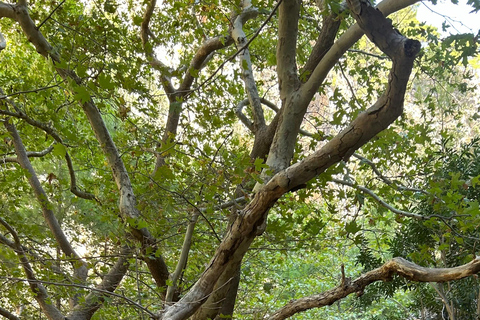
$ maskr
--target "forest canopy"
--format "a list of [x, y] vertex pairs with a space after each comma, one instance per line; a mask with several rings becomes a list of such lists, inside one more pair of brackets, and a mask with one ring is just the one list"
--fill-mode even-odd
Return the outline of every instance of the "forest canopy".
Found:
[[[64, 0], [0, 1], [0, 283], [0, 316], [11, 319], [242, 319], [476, 319], [480, 316], [479, 245], [480, 156], [478, 74], [479, 29], [464, 34], [456, 28], [461, 22], [446, 18], [441, 30], [432, 26], [417, 12], [420, 5], [435, 10], [436, 1], [402, 0], [248, 1]], [[467, 0], [473, 17], [480, 8], [480, 0]]]

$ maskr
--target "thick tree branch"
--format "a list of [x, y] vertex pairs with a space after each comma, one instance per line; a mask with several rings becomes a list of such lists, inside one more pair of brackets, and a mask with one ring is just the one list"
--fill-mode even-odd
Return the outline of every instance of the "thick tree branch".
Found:
[[143, 46], [145, 47], [148, 42], [148, 38], [151, 33], [149, 26], [151, 20], [156, 4], [156, 0], [152, 0], [148, 2], [147, 3], [147, 4], [141, 25], [141, 38]]
[[[364, 32], [357, 23], [349, 28], [332, 46], [317, 65], [308, 81], [302, 86], [301, 93], [302, 98], [308, 101], [310, 101], [330, 71], [337, 62], [339, 58], [343, 56], [345, 52], [353, 46], [362, 36]], [[377, 8], [386, 16], [390, 14], [412, 5], [420, 1], [421, 0], [384, 0], [378, 4]]]
[[206, 66], [206, 61], [210, 58], [212, 53], [218, 50], [229, 46], [234, 43], [232, 36], [225, 36], [221, 35], [216, 37], [205, 40], [202, 44], [197, 50], [189, 66], [184, 75], [183, 81], [179, 87], [178, 92], [180, 97], [184, 98], [190, 92], [192, 84], [200, 70]]
[[320, 294], [291, 301], [285, 306], [266, 319], [273, 320], [283, 320], [296, 314], [313, 308], [317, 308], [330, 305], [352, 293], [362, 294], [364, 289], [370, 284], [379, 281], [390, 281], [395, 274], [414, 282], [443, 282], [457, 280], [476, 274], [480, 271], [480, 257], [476, 257], [473, 261], [461, 266], [452, 268], [427, 268], [417, 265], [402, 258], [395, 258], [378, 268], [367, 273], [352, 281], [348, 281], [330, 290], [324, 292]]
[[127, 245], [122, 248], [122, 249], [119, 257], [115, 264], [103, 278], [101, 283], [85, 297], [85, 301], [75, 307], [66, 317], [70, 320], [89, 320], [93, 315], [102, 305], [106, 297], [113, 295], [117, 296], [113, 293], [122, 280], [125, 274], [127, 273], [129, 265], [129, 259], [132, 254], [132, 249]]
[[[118, 208], [122, 217], [128, 219], [130, 218], [135, 220], [139, 218], [140, 214], [136, 206], [136, 199], [130, 179], [124, 164], [113, 140], [98, 109], [91, 98], [89, 101], [82, 103], [82, 107], [87, 117], [111, 169], [115, 181], [120, 194], [120, 196]], [[157, 284], [160, 287], [165, 287], [169, 274], [168, 269], [165, 262], [161, 256], [156, 254], [157, 250], [156, 240], [150, 233], [147, 228], [138, 229], [135, 225], [130, 225], [130, 231], [142, 245], [142, 253], [150, 252], [149, 256], [144, 256], [144, 260]]]
[[245, 33], [243, 30], [243, 25], [250, 19], [254, 19], [258, 15], [258, 11], [254, 6], [250, 6], [243, 10], [241, 14], [237, 16], [233, 24], [232, 35], [238, 50], [242, 50], [239, 55], [240, 67], [242, 71], [242, 76], [250, 105], [252, 106], [253, 122], [252, 130], [254, 134], [260, 130], [264, 130], [266, 126], [263, 111], [254, 76], [250, 54], [248, 48], [246, 48], [247, 38]]
[[14, 240], [15, 246], [14, 250], [18, 257], [20, 261], [31, 290], [35, 299], [38, 303], [43, 311], [47, 316], [51, 320], [64, 320], [65, 318], [63, 314], [52, 304], [49, 301], [49, 297], [47, 292], [44, 286], [40, 283], [38, 283], [32, 268], [26, 255], [24, 251], [17, 233], [6, 221], [0, 218], [0, 224], [3, 225], [12, 236]]
[[[386, 91], [373, 106], [356, 118], [351, 124], [319, 150], [301, 161], [280, 172], [258, 190], [253, 199], [242, 211], [219, 246], [214, 256], [200, 278], [188, 293], [176, 304], [167, 308], [162, 318], [171, 320], [185, 319], [194, 313], [211, 293], [221, 274], [231, 265], [234, 257], [243, 256], [258, 233], [258, 229], [264, 224], [269, 210], [282, 195], [301, 186], [323, 172], [332, 165], [342, 160], [346, 160], [359, 148], [380, 132], [389, 126], [403, 112], [403, 99], [415, 56], [420, 48], [419, 43], [405, 38], [392, 29], [386, 30], [382, 23], [386, 19], [382, 16], [374, 16], [379, 24], [371, 23], [364, 25], [367, 33], [374, 32], [370, 28], [380, 27], [384, 29], [383, 37], [390, 39], [391, 46], [396, 46], [388, 50], [395, 52], [391, 73]], [[367, 6], [366, 12], [376, 9]], [[382, 38], [374, 41], [388, 42]]]
[[293, 91], [297, 90], [300, 85], [297, 72], [296, 56], [299, 14], [300, 6], [300, 1], [296, 0], [283, 0], [279, 7], [278, 28], [278, 39], [276, 57], [277, 55], [277, 72], [279, 84], [280, 97], [283, 102]]
[[1, 2], [0, 3], [0, 18], [6, 17], [15, 20], [15, 5], [9, 3]]
[[19, 23], [23, 31], [27, 36], [28, 41], [30, 41], [35, 47], [38, 53], [45, 57], [50, 57], [53, 61], [57, 62], [59, 61], [59, 57], [54, 51], [52, 46], [48, 42], [43, 35], [39, 30], [29, 15], [27, 5], [27, 1], [18, 1], [16, 5], [10, 5], [10, 10], [3, 6], [4, 5], [0, 6], [0, 16], [7, 16], [11, 18]]
[[0, 52], [4, 49], [6, 48], [6, 41], [2, 33], [0, 31]]
[[63, 231], [51, 208], [52, 206], [45, 191], [41, 185], [36, 173], [31, 164], [22, 141], [14, 125], [9, 122], [7, 119], [3, 124], [12, 137], [19, 164], [24, 169], [29, 173], [28, 180], [41, 207], [45, 221], [53, 234], [59, 246], [65, 255], [74, 259], [72, 263], [75, 277], [82, 282], [86, 280], [87, 274], [87, 265], [80, 257], [73, 248]]
[[13, 320], [21, 320], [21, 318], [16, 316], [16, 315], [4, 308], [3, 309], [0, 305], [0, 315], [6, 318], [6, 319]]
[[334, 42], [336, 36], [341, 23], [341, 19], [339, 19], [338, 15], [333, 13], [323, 18], [323, 23], [322, 28], [317, 40], [307, 61], [302, 71], [300, 78], [304, 82], [309, 78], [315, 68], [322, 59], [327, 52], [332, 46]]

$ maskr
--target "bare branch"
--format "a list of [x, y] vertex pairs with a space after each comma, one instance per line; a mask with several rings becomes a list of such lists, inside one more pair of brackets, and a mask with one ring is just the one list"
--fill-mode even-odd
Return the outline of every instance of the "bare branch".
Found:
[[6, 319], [13, 320], [21, 320], [21, 318], [16, 316], [16, 315], [5, 309], [0, 306], [0, 315], [6, 318]]
[[0, 31], [0, 52], [4, 49], [6, 48], [6, 41], [2, 33]]
[[365, 187], [357, 185], [353, 183], [343, 180], [333, 178], [331, 181], [340, 184], [348, 186], [361, 191], [366, 194], [367, 194], [371, 197], [378, 203], [392, 212], [401, 216], [408, 217], [420, 220], [427, 220], [431, 217], [426, 217], [418, 214], [397, 209], [390, 205], [384, 201], [376, 194], [371, 190]]
[[62, 83], [58, 83], [58, 84], [47, 86], [39, 88], [31, 89], [32, 90], [19, 91], [6, 95], [5, 95], [3, 91], [1, 92], [0, 92], [2, 95], [0, 96], [0, 100], [2, 99], [6, 99], [6, 98], [27, 93], [34, 93], [53, 88], [60, 87], [58, 86]]
[[152, 313], [145, 308], [125, 297], [114, 293], [115, 290], [121, 282], [128, 270], [129, 264], [129, 258], [131, 257], [133, 250], [126, 244], [122, 249], [119, 257], [115, 264], [103, 278], [102, 281], [95, 289], [87, 287], [91, 292], [85, 297], [85, 301], [75, 307], [66, 317], [71, 320], [90, 319], [93, 315], [101, 306], [107, 296], [115, 296], [124, 299], [151, 315]]
[[47, 292], [44, 286], [40, 283], [38, 283], [31, 266], [24, 251], [17, 233], [14, 228], [9, 225], [5, 220], [0, 217], [0, 224], [3, 225], [12, 236], [14, 240], [15, 246], [14, 250], [17, 255], [18, 256], [25, 274], [31, 290], [35, 299], [38, 303], [49, 319], [56, 320], [63, 320], [65, 317], [53, 304], [49, 303], [49, 297]]
[[[95, 288], [79, 284], [73, 283], [62, 283], [50, 281], [42, 280], [36, 280], [33, 282], [49, 285], [56, 286], [71, 287], [84, 289], [93, 292], [97, 292], [103, 295], [115, 297], [123, 300], [139, 309], [148, 314], [154, 318], [154, 314], [146, 308], [139, 304], [133, 300], [123, 295], [118, 294], [114, 292], [108, 291], [103, 289]], [[14, 277], [0, 277], [10, 281], [29, 281], [25, 279]], [[73, 319], [72, 317], [67, 319]]]
[[[29, 124], [42, 130], [54, 138], [55, 141], [67, 147], [63, 140], [60, 136], [52, 127], [47, 124], [37, 121], [31, 118], [23, 112], [16, 105], [12, 100], [6, 99], [6, 102], [12, 105], [18, 112], [13, 112], [5, 110], [0, 109], [0, 114], [6, 115], [17, 118], [25, 120]], [[83, 191], [79, 189], [76, 183], [76, 179], [75, 172], [71, 158], [67, 149], [65, 153], [65, 158], [69, 172], [70, 178], [70, 188], [71, 192], [81, 198], [88, 200], [94, 200], [99, 201], [94, 195], [88, 192]], [[0, 93], [3, 94], [1, 87], [0, 89]], [[28, 151], [27, 154], [28, 157]]]
[[[27, 157], [42, 157], [46, 155], [52, 151], [53, 149], [53, 145], [42, 151], [38, 152], [30, 151], [32, 152], [27, 152]], [[0, 163], [19, 163], [18, 158], [16, 157], [6, 157], [2, 159], [0, 159]]]
[[28, 180], [41, 207], [45, 221], [53, 234], [59, 246], [66, 256], [76, 259], [72, 263], [75, 277], [81, 281], [85, 281], [87, 276], [87, 265], [76, 252], [65, 235], [56, 217], [51, 209], [51, 205], [47, 195], [39, 181], [35, 171], [32, 166], [28, 158], [26, 150], [15, 126], [7, 120], [3, 124], [12, 137], [13, 142], [19, 163], [22, 168], [28, 171]]
[[379, 179], [382, 180], [385, 184], [393, 186], [400, 191], [408, 191], [421, 193], [427, 195], [431, 195], [430, 193], [424, 190], [416, 188], [410, 188], [398, 183], [399, 182], [394, 182], [380, 172], [374, 163], [370, 160], [354, 152], [353, 156], [358, 159], [370, 166]]
[[52, 11], [38, 26], [37, 29], [40, 29], [43, 25], [44, 24], [49, 20], [56, 11], [58, 9], [63, 5], [66, 0], [62, 0]]
[[185, 235], [180, 256], [175, 270], [170, 277], [171, 285], [168, 286], [166, 297], [165, 299], [166, 303], [172, 303], [174, 295], [177, 289], [177, 283], [179, 278], [186, 266], [188, 257], [190, 251], [194, 229], [199, 217], [199, 213], [194, 213], [188, 225]]
[[369, 52], [364, 51], [355, 49], [349, 49], [346, 51], [350, 52], [363, 54], [369, 56], [374, 57], [381, 60], [386, 60], [390, 58], [387, 56], [374, 54]]
[[300, 7], [300, 1], [296, 0], [283, 0], [279, 8], [278, 21], [278, 40], [276, 56], [277, 58], [277, 72], [279, 84], [280, 97], [282, 101], [295, 90], [299, 89], [300, 83], [298, 78], [296, 58], [299, 13]]
[[[244, 48], [239, 55], [240, 67], [242, 71], [242, 76], [250, 105], [252, 106], [252, 112], [254, 120], [253, 123], [253, 133], [255, 134], [257, 131], [262, 130], [266, 127], [263, 111], [255, 80], [253, 73], [252, 64], [250, 56], [249, 49]], [[258, 10], [254, 7], [250, 5], [242, 11], [242, 13], [237, 16], [233, 24], [232, 36], [238, 49], [245, 47], [247, 39], [245, 32], [243, 30], [243, 25], [250, 19], [254, 19], [258, 14]]]
[[290, 301], [287, 305], [277, 311], [265, 319], [272, 320], [283, 320], [293, 315], [313, 308], [317, 308], [330, 305], [352, 293], [362, 294], [364, 289], [372, 283], [379, 281], [391, 281], [392, 277], [396, 274], [411, 281], [422, 282], [443, 282], [457, 280], [476, 274], [480, 271], [480, 257], [476, 257], [473, 261], [461, 266], [452, 268], [427, 268], [417, 265], [402, 258], [394, 258], [379, 268], [368, 272], [353, 281], [347, 282], [323, 293]]

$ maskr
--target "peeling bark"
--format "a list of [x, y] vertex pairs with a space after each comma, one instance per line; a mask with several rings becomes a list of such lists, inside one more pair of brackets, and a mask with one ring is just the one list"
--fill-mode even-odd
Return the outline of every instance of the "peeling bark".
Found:
[[272, 315], [265, 319], [272, 320], [280, 320], [285, 319], [297, 313], [312, 309], [330, 305], [352, 293], [362, 294], [364, 289], [370, 284], [379, 281], [390, 281], [395, 274], [405, 278], [410, 281], [423, 282], [443, 282], [457, 280], [476, 274], [480, 271], [480, 257], [476, 257], [474, 260], [462, 266], [451, 268], [427, 268], [419, 266], [402, 258], [395, 258], [378, 268], [367, 273], [352, 281], [348, 281], [332, 289], [319, 294], [291, 301]]
[[[345, 129], [314, 154], [278, 173], [272, 179], [259, 189], [254, 198], [242, 211], [231, 227], [202, 276], [187, 294], [176, 304], [167, 308], [163, 315], [163, 319], [185, 319], [192, 315], [204, 302], [211, 293], [220, 276], [229, 266], [233, 257], [238, 255], [243, 256], [256, 236], [259, 228], [264, 224], [269, 210], [283, 194], [302, 185], [320, 174], [332, 165], [342, 160], [346, 160], [359, 148], [367, 142], [374, 136], [389, 126], [403, 112], [403, 99], [415, 56], [420, 48], [419, 43], [401, 36], [390, 26], [391, 30], [384, 30], [382, 39], [376, 39], [376, 27], [385, 28], [385, 16], [373, 14], [371, 10], [377, 10], [370, 7], [365, 7], [366, 17], [361, 16], [356, 19], [378, 19], [377, 23], [371, 22], [361, 24], [367, 34], [373, 34], [373, 40], [383, 48], [383, 44], [387, 43], [395, 48], [388, 48], [389, 54], [394, 53], [393, 64], [386, 91], [371, 108], [362, 113]], [[275, 139], [272, 148], [276, 148]], [[294, 99], [287, 95], [286, 99]]]

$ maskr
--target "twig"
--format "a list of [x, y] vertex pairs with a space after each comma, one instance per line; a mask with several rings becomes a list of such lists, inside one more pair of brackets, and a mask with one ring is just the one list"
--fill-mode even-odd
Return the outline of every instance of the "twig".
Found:
[[64, 0], [56, 7], [55, 7], [53, 11], [38, 25], [40, 26], [37, 26], [37, 30], [41, 30], [40, 29], [46, 21], [50, 19], [57, 9], [59, 9], [63, 4], [66, 0]]
[[[27, 152], [27, 157], [42, 157], [49, 153], [53, 150], [54, 146], [52, 145], [46, 149], [42, 151], [37, 152], [33, 151]], [[16, 157], [7, 157], [0, 159], [0, 163], [19, 163], [18, 158]]]
[[354, 49], [350, 49], [346, 51], [350, 52], [363, 54], [365, 55], [374, 57], [379, 59], [384, 60], [391, 59], [387, 56], [384, 56], [375, 54], [360, 50]]

